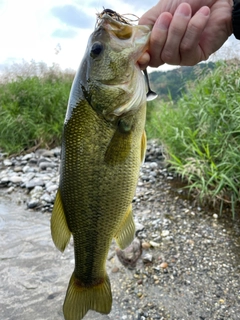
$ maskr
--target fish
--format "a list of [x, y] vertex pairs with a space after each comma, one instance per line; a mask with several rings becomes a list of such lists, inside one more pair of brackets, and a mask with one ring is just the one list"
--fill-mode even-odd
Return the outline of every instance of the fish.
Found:
[[106, 261], [108, 252], [113, 238], [121, 249], [128, 247], [135, 235], [135, 227], [132, 210], [132, 203], [138, 180], [140, 167], [145, 157], [146, 145], [145, 121], [146, 115], [146, 87], [144, 76], [139, 67], [137, 61], [148, 47], [151, 28], [147, 26], [129, 25], [104, 12], [98, 19], [94, 30], [89, 39], [84, 56], [74, 79], [70, 93], [63, 129], [61, 152], [60, 181], [51, 217], [51, 233], [54, 244], [62, 253], [73, 236], [75, 267], [69, 282], [63, 306], [63, 312], [65, 320], [81, 320], [90, 309], [100, 313], [107, 314], [111, 311], [112, 303], [111, 285], [106, 269]]

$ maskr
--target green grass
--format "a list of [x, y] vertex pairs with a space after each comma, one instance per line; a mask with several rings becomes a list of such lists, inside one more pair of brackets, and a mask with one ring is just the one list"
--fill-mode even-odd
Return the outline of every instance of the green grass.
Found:
[[150, 117], [148, 117], [147, 130], [148, 136], [158, 138], [164, 143], [172, 168], [188, 181], [190, 190], [195, 193], [202, 204], [210, 203], [214, 205], [219, 205], [222, 209], [222, 204], [231, 204], [233, 215], [235, 214], [235, 209], [239, 201], [240, 169], [240, 82], [240, 73], [239, 62], [221, 63], [211, 74], [191, 85], [189, 92], [182, 97], [174, 106], [173, 103], [165, 103], [153, 106]]
[[62, 127], [64, 119], [70, 90], [73, 77], [73, 73], [68, 71], [62, 72], [56, 65], [49, 67], [42, 63], [38, 64], [32, 61], [30, 64], [26, 63], [12, 66], [1, 78], [0, 89], [0, 148], [6, 152], [11, 153], [22, 151], [37, 145], [46, 146], [60, 143]]

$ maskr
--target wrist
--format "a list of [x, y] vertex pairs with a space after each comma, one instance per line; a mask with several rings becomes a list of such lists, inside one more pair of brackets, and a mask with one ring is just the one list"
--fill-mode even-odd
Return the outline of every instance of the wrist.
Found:
[[233, 0], [232, 20], [233, 32], [234, 35], [236, 39], [240, 40], [240, 0]]

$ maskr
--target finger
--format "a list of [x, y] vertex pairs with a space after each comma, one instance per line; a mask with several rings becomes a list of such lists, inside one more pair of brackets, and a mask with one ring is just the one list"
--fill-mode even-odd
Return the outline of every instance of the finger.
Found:
[[188, 25], [188, 27], [182, 40], [180, 46], [180, 52], [181, 60], [180, 64], [189, 65], [193, 65], [197, 63], [202, 60], [206, 60], [208, 57], [204, 57], [204, 53], [199, 45], [200, 39], [210, 17], [210, 11], [209, 7], [204, 6], [192, 17]]
[[149, 65], [152, 67], [157, 67], [162, 64], [164, 64], [164, 62], [161, 58], [161, 54], [165, 44], [167, 38], [169, 26], [171, 22], [172, 18], [171, 14], [167, 12], [165, 12], [160, 15], [156, 21], [156, 22], [153, 27], [150, 38], [150, 47], [149, 45], [150, 60]]
[[159, 16], [161, 12], [165, 11], [169, 11], [167, 10], [161, 10], [158, 4], [150, 9], [144, 14], [140, 18], [138, 24], [143, 25], [154, 25], [154, 24]]
[[139, 65], [141, 70], [142, 70], [146, 69], [148, 65], [150, 60], [150, 56], [148, 52], [146, 52], [139, 58], [138, 63]]
[[186, 3], [181, 3], [178, 7], [173, 17], [168, 31], [168, 35], [167, 40], [163, 49], [161, 57], [164, 62], [177, 65], [180, 64], [181, 58], [179, 50], [180, 44], [183, 37], [187, 29], [188, 24], [191, 18], [192, 11], [190, 5]]

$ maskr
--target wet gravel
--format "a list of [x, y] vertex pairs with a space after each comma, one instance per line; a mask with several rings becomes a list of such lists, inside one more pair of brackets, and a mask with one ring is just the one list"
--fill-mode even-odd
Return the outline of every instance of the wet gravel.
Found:
[[[230, 215], [219, 216], [218, 212], [209, 212], [191, 202], [184, 195], [183, 188], [177, 188], [176, 177], [164, 166], [164, 159], [161, 146], [155, 141], [149, 141], [146, 161], [142, 167], [136, 194], [133, 201], [133, 205], [137, 230], [137, 236], [134, 242], [128, 249], [123, 251], [119, 250], [113, 241], [108, 257], [107, 266], [112, 286], [113, 298], [113, 307], [110, 315], [101, 315], [90, 311], [84, 319], [95, 319], [104, 320], [109, 319], [150, 320], [154, 319], [189, 320], [236, 320], [240, 318], [240, 226], [238, 217], [233, 222]], [[0, 186], [1, 195], [10, 198], [15, 204], [19, 204], [33, 215], [37, 215], [39, 222], [39, 213], [48, 222], [53, 204], [59, 179], [58, 172], [60, 148], [49, 151], [43, 150], [23, 156], [7, 159], [3, 153], [0, 162]], [[36, 308], [34, 313], [37, 320], [63, 319], [61, 311], [62, 297], [67, 287], [68, 281], [64, 279], [61, 290], [61, 297], [57, 298], [58, 291], [54, 286], [48, 289], [51, 305], [42, 298], [41, 306], [46, 304], [50, 308], [46, 314]], [[7, 310], [3, 305], [1, 319], [6, 320], [22, 319], [27, 320], [32, 319], [32, 314], [24, 313], [20, 316], [13, 317], [13, 311], [9, 305]], [[63, 259], [66, 260], [66, 267], [71, 275], [73, 267], [72, 247], [70, 245]], [[7, 285], [11, 272], [6, 273], [7, 263], [2, 274]], [[9, 293], [12, 299], [21, 299], [21, 296], [14, 297]], [[59, 310], [56, 317], [53, 310]], [[29, 302], [33, 293], [29, 292]], [[3, 281], [0, 289], [4, 291]], [[51, 246], [50, 252], [56, 250]], [[0, 264], [4, 262], [0, 257]]]

